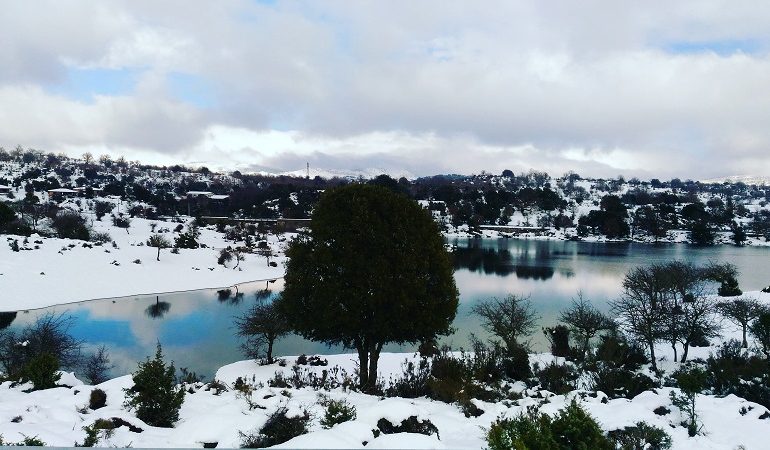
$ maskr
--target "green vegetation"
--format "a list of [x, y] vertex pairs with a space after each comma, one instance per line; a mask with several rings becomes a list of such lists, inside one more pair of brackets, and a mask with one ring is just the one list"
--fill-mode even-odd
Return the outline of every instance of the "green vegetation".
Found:
[[137, 417], [150, 425], [160, 427], [172, 427], [179, 417], [179, 410], [184, 400], [185, 391], [175, 385], [175, 368], [173, 363], [167, 366], [163, 360], [161, 345], [158, 343], [155, 359], [149, 359], [139, 364], [138, 370], [132, 376], [134, 385], [130, 388], [124, 389], [126, 397], [125, 408], [136, 410]]
[[458, 297], [451, 266], [440, 232], [428, 213], [414, 201], [380, 186], [364, 185], [351, 185], [325, 192], [313, 213], [311, 234], [294, 240], [287, 251], [288, 260], [283, 296], [278, 306], [296, 332], [306, 338], [331, 344], [341, 344], [358, 351], [361, 389], [372, 392], [376, 385], [378, 356], [386, 343], [415, 343], [429, 341], [437, 335], [448, 334], [457, 309]]

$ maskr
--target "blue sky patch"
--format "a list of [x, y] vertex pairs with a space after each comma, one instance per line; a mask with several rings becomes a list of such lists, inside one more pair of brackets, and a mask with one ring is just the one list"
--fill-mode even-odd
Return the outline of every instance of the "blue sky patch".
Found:
[[667, 43], [663, 46], [665, 50], [671, 53], [685, 54], [702, 53], [714, 53], [721, 56], [725, 56], [737, 53], [753, 54], [761, 51], [763, 47], [757, 40], [719, 40], [717, 41], [679, 41]]
[[141, 70], [137, 69], [69, 68], [64, 81], [49, 90], [54, 93], [68, 97], [79, 101], [92, 102], [96, 95], [115, 96], [132, 94]]
[[203, 108], [209, 108], [215, 106], [216, 102], [216, 96], [213, 88], [209, 82], [203, 78], [193, 74], [177, 72], [173, 72], [167, 75], [167, 81], [169, 89], [172, 95], [179, 100]]

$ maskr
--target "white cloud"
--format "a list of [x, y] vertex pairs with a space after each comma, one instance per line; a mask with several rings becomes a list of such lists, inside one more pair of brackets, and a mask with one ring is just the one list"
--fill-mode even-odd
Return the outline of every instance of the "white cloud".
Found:
[[[158, 162], [200, 162], [221, 168], [254, 166], [290, 169], [310, 158], [317, 164], [398, 165], [417, 173], [543, 169], [559, 173], [571, 169], [590, 174], [702, 177], [768, 171], [770, 97], [762, 95], [770, 75], [770, 6], [695, 1], [677, 2], [491, 2], [483, 8], [468, 2], [279, 2], [273, 6], [242, 0], [202, 3], [113, 0], [108, 2], [83, 1], [67, 5], [15, 3], [0, 20], [0, 143], [31, 145], [51, 151], [97, 149]], [[71, 67], [126, 69], [141, 73], [132, 92], [113, 96], [96, 96], [91, 104], [50, 93]], [[173, 96], [168, 75], [184, 73], [203, 81], [197, 88], [216, 101], [207, 107]], [[671, 53], [679, 44], [703, 51]]]

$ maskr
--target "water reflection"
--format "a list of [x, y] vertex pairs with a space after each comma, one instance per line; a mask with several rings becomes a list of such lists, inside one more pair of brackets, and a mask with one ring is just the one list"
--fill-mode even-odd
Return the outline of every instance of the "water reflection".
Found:
[[17, 314], [17, 312], [0, 312], [0, 330], [7, 328], [11, 325], [16, 318]]
[[156, 296], [156, 303], [152, 304], [145, 309], [145, 314], [149, 317], [153, 319], [158, 319], [163, 317], [170, 309], [170, 303], [163, 301], [164, 302], [159, 301], [159, 296]]
[[[616, 244], [478, 239], [450, 241], [458, 249], [454, 252], [455, 278], [460, 294], [460, 305], [453, 325], [457, 332], [440, 341], [456, 348], [468, 348], [468, 335], [473, 332], [483, 340], [486, 336], [477, 318], [470, 314], [471, 307], [479, 300], [511, 293], [530, 296], [544, 326], [556, 324], [560, 310], [566, 306], [579, 290], [599, 308], [606, 311], [608, 301], [619, 295], [623, 276], [631, 267], [679, 258], [702, 264], [711, 260], [736, 264], [740, 272], [739, 281], [743, 290], [756, 290], [770, 283], [770, 272], [766, 267], [770, 249], [749, 247], [741, 248], [724, 246], [707, 249], [695, 249], [681, 245], [647, 246], [636, 244]], [[207, 290], [174, 294], [93, 301], [44, 309], [23, 314], [0, 312], [0, 329], [22, 327], [48, 312], [69, 314], [75, 319], [72, 333], [93, 349], [106, 344], [115, 367], [113, 374], [118, 375], [134, 371], [137, 362], [154, 353], [156, 343], [161, 342], [167, 355], [180, 367], [187, 367], [210, 378], [217, 367], [243, 358], [233, 324], [234, 317], [243, 314], [257, 301], [269, 301], [282, 291], [282, 280], [270, 280], [232, 288], [228, 291]], [[297, 336], [290, 336], [276, 342], [276, 354], [324, 353], [339, 352], [341, 348], [307, 341]], [[546, 342], [539, 330], [530, 340], [536, 350], [546, 348]], [[413, 350], [410, 346], [389, 345], [384, 351]]]

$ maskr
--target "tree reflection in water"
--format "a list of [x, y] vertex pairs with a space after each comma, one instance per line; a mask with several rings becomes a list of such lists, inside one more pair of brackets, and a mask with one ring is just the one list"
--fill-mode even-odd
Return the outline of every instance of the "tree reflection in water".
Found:
[[170, 309], [170, 303], [163, 301], [159, 301], [159, 296], [156, 296], [156, 303], [152, 304], [145, 309], [145, 313], [149, 318], [155, 319], [162, 318]]

